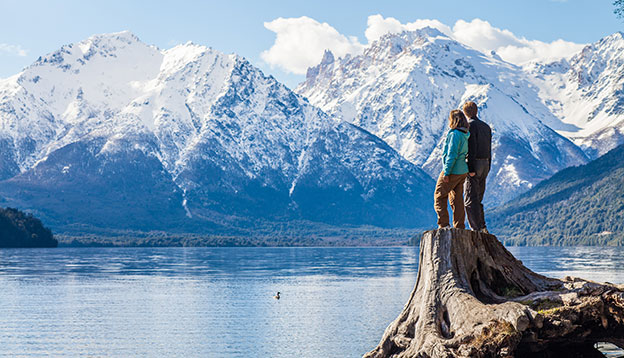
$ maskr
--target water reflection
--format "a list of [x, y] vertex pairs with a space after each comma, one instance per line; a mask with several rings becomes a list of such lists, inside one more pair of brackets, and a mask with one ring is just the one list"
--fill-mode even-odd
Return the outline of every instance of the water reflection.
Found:
[[548, 276], [562, 278], [566, 276], [574, 276], [601, 282], [624, 283], [624, 247], [512, 247], [508, 250], [522, 261], [528, 267], [535, 271]]
[[35, 277], [73, 274], [83, 276], [136, 275], [241, 277], [270, 275], [275, 277], [284, 276], [308, 276], [312, 275], [366, 277], [377, 276], [393, 276], [415, 272], [417, 268], [417, 248], [409, 247], [395, 247], [393, 248], [81, 248], [41, 249], [16, 249], [0, 250], [0, 275], [22, 277], [31, 276]]
[[[19, 250], [0, 250], [0, 328], [1, 356], [19, 357], [23, 356], [192, 357], [359, 357], [377, 344], [384, 329], [401, 311], [415, 283], [419, 250], [413, 246], [388, 248], [74, 248]], [[601, 281], [624, 282], [624, 257], [622, 248], [523, 248], [509, 249], [535, 271], [557, 277], [573, 275]], [[279, 302], [272, 297], [277, 290], [283, 293]]]
[[[126, 249], [65, 248], [54, 250], [0, 250], [0, 301], [0, 339], [3, 343], [0, 353], [9, 356], [91, 356], [124, 357], [158, 356], [177, 357], [359, 357], [378, 342], [381, 332], [403, 306], [415, 282], [418, 250], [412, 247], [394, 248], [154, 248]], [[271, 297], [278, 290], [283, 293], [279, 302]]]

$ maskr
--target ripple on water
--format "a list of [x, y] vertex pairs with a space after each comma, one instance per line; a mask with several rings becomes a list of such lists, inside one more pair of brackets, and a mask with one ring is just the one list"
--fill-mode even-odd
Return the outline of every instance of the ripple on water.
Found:
[[[407, 300], [416, 280], [418, 249], [413, 247], [386, 248], [73, 248], [18, 250], [0, 250], [0, 340], [3, 344], [0, 353], [12, 357], [29, 356], [186, 357], [359, 357], [377, 344], [385, 327], [396, 317]], [[512, 252], [533, 270], [558, 277], [573, 275], [603, 281], [622, 282], [624, 270], [624, 251], [620, 248], [510, 248]], [[276, 291], [283, 293], [280, 301], [272, 299]]]

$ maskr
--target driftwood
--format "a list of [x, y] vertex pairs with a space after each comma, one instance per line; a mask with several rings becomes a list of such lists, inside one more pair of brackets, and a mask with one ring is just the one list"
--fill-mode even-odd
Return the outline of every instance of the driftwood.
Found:
[[405, 307], [397, 319], [388, 326], [378, 346], [364, 358], [451, 357], [604, 357], [594, 346], [595, 342], [609, 342], [624, 348], [624, 286], [597, 283], [577, 278], [553, 279], [532, 272], [511, 254], [494, 236], [461, 229], [441, 229], [424, 232], [420, 246], [420, 261], [416, 285]]

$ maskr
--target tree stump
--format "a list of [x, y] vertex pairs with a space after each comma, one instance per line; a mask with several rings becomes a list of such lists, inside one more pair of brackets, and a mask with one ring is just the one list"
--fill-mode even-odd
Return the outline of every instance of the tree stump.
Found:
[[568, 277], [562, 280], [546, 277], [530, 271], [500, 243], [495, 236], [462, 229], [441, 229], [425, 232], [421, 238], [419, 267], [416, 286], [402, 312], [387, 328], [378, 346], [363, 358], [452, 357], [604, 357], [594, 347], [595, 342], [609, 342], [624, 348], [624, 287], [608, 283], [604, 284]]

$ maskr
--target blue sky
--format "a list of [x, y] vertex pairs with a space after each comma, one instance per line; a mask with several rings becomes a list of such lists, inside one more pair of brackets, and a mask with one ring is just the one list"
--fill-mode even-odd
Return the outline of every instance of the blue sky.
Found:
[[[385, 21], [392, 17], [404, 25], [419, 19], [434, 19], [452, 28], [459, 19], [476, 26], [474, 19], [485, 20], [493, 29], [508, 30], [517, 38], [548, 43], [559, 39], [578, 44], [594, 42], [605, 36], [624, 29], [624, 24], [613, 15], [612, 0], [534, 0], [512, 1], [491, 0], [455, 1], [367, 1], [327, 1], [323, 0], [309, 1], [118, 1], [52, 1], [2, 0], [0, 9], [4, 17], [0, 24], [0, 77], [7, 77], [16, 73], [42, 55], [58, 49], [62, 45], [83, 40], [94, 34], [130, 30], [145, 42], [164, 49], [189, 41], [208, 46], [227, 53], [235, 52], [245, 57], [268, 73], [292, 86], [303, 79], [303, 75], [294, 73], [284, 50], [290, 47], [275, 48], [273, 60], [269, 61], [260, 54], [270, 49], [276, 41], [276, 33], [266, 28], [264, 24], [280, 17], [287, 19], [305, 16], [320, 24], [326, 23], [339, 34], [356, 41], [358, 46], [367, 44], [367, 18], [378, 13]], [[299, 23], [295, 21], [290, 28], [297, 27]]]

